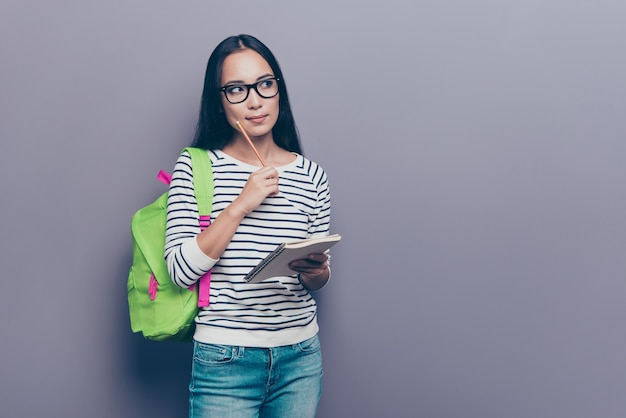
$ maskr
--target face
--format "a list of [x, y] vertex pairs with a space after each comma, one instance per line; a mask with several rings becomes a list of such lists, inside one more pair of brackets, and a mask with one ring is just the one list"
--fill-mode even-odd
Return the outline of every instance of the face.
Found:
[[[229, 102], [224, 93], [220, 93], [225, 115], [230, 125], [235, 129], [236, 135], [241, 136], [236, 121], [240, 122], [249, 137], [260, 138], [272, 137], [272, 130], [279, 115], [279, 99], [278, 94], [273, 97], [267, 98], [262, 97], [254, 88], [250, 87], [247, 98], [243, 102], [234, 104]], [[251, 49], [245, 49], [233, 53], [226, 57], [223, 63], [221, 79], [221, 87], [228, 86], [231, 93], [238, 94], [246, 87], [240, 88], [236, 85], [247, 85], [262, 82], [257, 85], [263, 95], [267, 96], [267, 90], [273, 80], [267, 80], [275, 76], [270, 66], [261, 55]]]

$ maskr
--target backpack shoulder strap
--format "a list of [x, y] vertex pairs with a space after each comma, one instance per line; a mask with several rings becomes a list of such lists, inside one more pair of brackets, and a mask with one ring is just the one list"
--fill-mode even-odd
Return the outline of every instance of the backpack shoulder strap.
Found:
[[182, 150], [189, 152], [192, 160], [192, 167], [194, 191], [198, 205], [199, 215], [210, 215], [212, 208], [213, 192], [214, 188], [211, 161], [207, 151], [201, 148], [187, 147]]
[[[208, 226], [212, 209], [212, 204], [214, 187], [211, 161], [207, 150], [193, 147], [188, 147], [182, 150], [188, 151], [192, 160], [192, 172], [194, 192], [197, 201], [199, 214], [199, 220], [201, 229]], [[209, 306], [210, 292], [210, 281], [211, 273], [209, 271], [198, 280], [198, 300], [197, 304], [199, 308]]]

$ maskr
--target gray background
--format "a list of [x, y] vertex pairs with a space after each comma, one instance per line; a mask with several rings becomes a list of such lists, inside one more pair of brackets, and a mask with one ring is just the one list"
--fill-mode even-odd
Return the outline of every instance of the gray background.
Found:
[[325, 360], [325, 389], [319, 417], [545, 418], [622, 417], [626, 415], [625, 189], [626, 3], [617, 1], [525, 0], [330, 2], [94, 1], [0, 1], [0, 178], [2, 182], [0, 332], [2, 338], [0, 412], [1, 417], [185, 417], [190, 346], [146, 342], [129, 331], [125, 285], [131, 255], [129, 217], [164, 190], [154, 177], [159, 169], [171, 169], [180, 148], [189, 144], [196, 120], [206, 59], [223, 37], [243, 32], [257, 35], [275, 52], [283, 68], [307, 156], [322, 164], [330, 175], [334, 209], [332, 229], [345, 237], [334, 251], [332, 283], [317, 295]]

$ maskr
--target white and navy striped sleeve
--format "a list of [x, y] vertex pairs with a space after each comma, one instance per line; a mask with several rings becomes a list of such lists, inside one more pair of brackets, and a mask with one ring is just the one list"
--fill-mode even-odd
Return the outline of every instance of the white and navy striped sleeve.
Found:
[[172, 281], [179, 286], [187, 288], [195, 284], [200, 277], [210, 270], [217, 261], [204, 254], [197, 244], [196, 237], [200, 232], [198, 208], [193, 187], [191, 160], [189, 153], [183, 152], [176, 162], [168, 195], [167, 215], [165, 249], [165, 258]]
[[316, 164], [309, 161], [309, 168], [311, 179], [317, 190], [317, 203], [312, 215], [309, 230], [310, 236], [328, 235], [330, 227], [330, 216], [331, 204], [329, 184], [327, 176], [324, 170]]

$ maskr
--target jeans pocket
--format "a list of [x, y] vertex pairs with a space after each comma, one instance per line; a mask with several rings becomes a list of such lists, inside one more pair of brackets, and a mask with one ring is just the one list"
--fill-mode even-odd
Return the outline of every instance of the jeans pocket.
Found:
[[194, 344], [194, 355], [193, 360], [198, 363], [211, 366], [212, 365], [216, 365], [227, 364], [233, 361], [235, 354], [235, 347], [226, 345], [206, 344], [195, 341]]
[[320, 351], [321, 346], [320, 343], [318, 336], [317, 335], [315, 336], [310, 338], [300, 343], [296, 344], [297, 349], [301, 352], [306, 353], [311, 353], [315, 352]]

